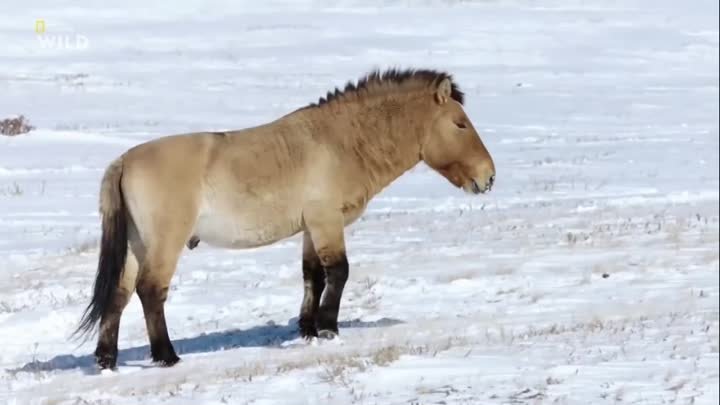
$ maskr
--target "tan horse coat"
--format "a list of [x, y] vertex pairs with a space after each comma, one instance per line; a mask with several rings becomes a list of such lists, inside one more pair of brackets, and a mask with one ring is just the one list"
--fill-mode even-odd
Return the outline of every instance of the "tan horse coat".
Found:
[[145, 312], [153, 359], [169, 366], [178, 360], [168, 337], [162, 306], [183, 245], [195, 246], [198, 239], [212, 245], [230, 248], [247, 248], [266, 245], [304, 231], [303, 266], [305, 293], [299, 322], [302, 336], [331, 336], [336, 333], [339, 302], [348, 272], [343, 229], [361, 215], [370, 199], [406, 171], [423, 161], [467, 192], [481, 193], [492, 188], [495, 172], [493, 161], [463, 110], [462, 95], [448, 74], [432, 71], [392, 71], [376, 72], [312, 105], [296, 111], [266, 125], [236, 131], [186, 134], [164, 137], [133, 147], [111, 164], [102, 180], [100, 209], [103, 217], [103, 235], [95, 294], [79, 329], [88, 331], [100, 320], [100, 335], [96, 354], [101, 367], [115, 367], [117, 352], [117, 334], [120, 315], [131, 294], [137, 290]]

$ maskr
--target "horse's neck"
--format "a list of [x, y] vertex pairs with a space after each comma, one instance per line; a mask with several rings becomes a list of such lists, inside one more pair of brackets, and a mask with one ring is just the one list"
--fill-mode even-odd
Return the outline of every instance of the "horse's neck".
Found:
[[420, 160], [420, 135], [423, 130], [423, 123], [418, 119], [412, 119], [413, 105], [401, 105], [389, 101], [375, 103], [368, 105], [357, 105], [351, 119], [350, 136], [347, 136], [345, 145], [367, 175], [367, 182], [366, 187], [371, 195], [375, 195], [404, 173], [415, 166]]

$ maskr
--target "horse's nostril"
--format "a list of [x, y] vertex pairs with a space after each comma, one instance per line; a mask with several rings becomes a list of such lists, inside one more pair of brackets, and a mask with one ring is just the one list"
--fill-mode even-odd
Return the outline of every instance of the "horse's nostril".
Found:
[[489, 179], [489, 184], [490, 186], [494, 185], [495, 177], [495, 175], [492, 175]]

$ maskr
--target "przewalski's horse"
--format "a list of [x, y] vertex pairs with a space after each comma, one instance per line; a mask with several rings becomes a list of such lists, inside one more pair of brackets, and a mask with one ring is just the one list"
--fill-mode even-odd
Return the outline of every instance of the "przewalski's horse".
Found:
[[179, 360], [169, 339], [163, 305], [184, 244], [193, 247], [199, 240], [217, 246], [240, 249], [267, 245], [303, 231], [302, 269], [304, 282], [304, 294], [298, 326], [303, 337], [331, 337], [338, 332], [337, 319], [342, 292], [349, 274], [343, 228], [359, 217], [372, 197], [422, 160], [456, 186], [476, 195], [491, 189], [496, 174], [493, 161], [463, 109], [463, 95], [449, 74], [430, 70], [389, 70], [372, 73], [310, 105], [268, 124], [238, 131], [196, 133], [164, 137], [133, 147], [109, 165], [102, 180], [100, 194], [102, 234], [98, 268], [92, 299], [84, 314], [77, 332], [91, 333], [99, 320], [99, 337], [95, 354], [100, 368], [115, 368], [120, 315], [135, 290], [143, 307], [153, 360], [169, 367]]

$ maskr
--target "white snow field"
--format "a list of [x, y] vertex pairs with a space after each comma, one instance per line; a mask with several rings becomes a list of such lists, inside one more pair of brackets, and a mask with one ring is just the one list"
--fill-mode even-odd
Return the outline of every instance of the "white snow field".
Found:
[[[17, 137], [0, 136], [0, 404], [415, 404], [718, 404], [719, 255], [718, 2], [657, 0], [439, 1], [144, 1], [104, 2], [11, 0], [2, 5], [0, 33], [0, 119], [24, 113], [38, 129]], [[97, 262], [99, 178], [111, 160], [133, 145], [162, 135], [199, 130], [237, 129], [267, 122], [310, 102], [376, 67], [432, 67], [452, 72], [467, 95], [466, 109], [494, 158], [498, 172], [495, 190], [481, 197], [467, 196], [421, 164], [375, 198], [362, 219], [346, 230], [351, 276], [342, 302], [340, 340], [306, 343], [298, 338], [296, 323], [302, 295], [299, 237], [255, 250], [236, 251], [200, 246], [183, 254], [166, 307], [170, 335], [183, 361], [168, 369], [151, 364], [140, 303], [134, 297], [121, 320], [119, 370], [100, 374], [93, 362], [94, 343], [68, 340], [89, 298]], [[46, 21], [43, 43], [34, 31], [37, 18]]]

